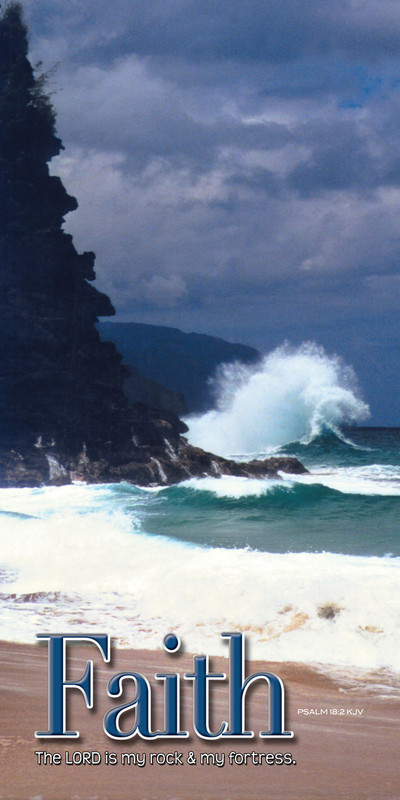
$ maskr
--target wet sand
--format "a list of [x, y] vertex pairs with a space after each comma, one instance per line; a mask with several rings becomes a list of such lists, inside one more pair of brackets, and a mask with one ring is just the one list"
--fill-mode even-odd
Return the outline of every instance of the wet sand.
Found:
[[[80, 739], [34, 739], [35, 730], [47, 730], [47, 644], [27, 645], [0, 643], [0, 800], [196, 800], [299, 799], [316, 800], [398, 800], [400, 796], [400, 698], [381, 697], [364, 685], [347, 688], [307, 667], [297, 664], [247, 663], [247, 674], [261, 670], [273, 672], [283, 680], [286, 692], [286, 729], [294, 731], [294, 739], [260, 739], [257, 732], [267, 729], [267, 691], [261, 686], [250, 691], [246, 728], [256, 731], [253, 739], [203, 740], [192, 732], [192, 682], [182, 680], [181, 727], [190, 732], [190, 739], [160, 739], [149, 742], [137, 737], [121, 742], [109, 738], [103, 731], [102, 721], [105, 711], [133, 697], [133, 685], [121, 701], [107, 698], [106, 684], [116, 672], [135, 671], [146, 675], [153, 686], [153, 729], [163, 727], [163, 682], [153, 680], [156, 672], [192, 672], [192, 657], [186, 654], [113, 649], [111, 665], [105, 665], [95, 647], [73, 645], [70, 650], [68, 679], [81, 678], [88, 659], [93, 659], [95, 675], [95, 709], [88, 711], [81, 692], [68, 691], [68, 727], [80, 731]], [[209, 725], [216, 729], [228, 714], [226, 685], [214, 681], [210, 693], [212, 712]], [[291, 753], [292, 764], [251, 763], [266, 753]], [[61, 763], [38, 764], [37, 751], [61, 755]], [[66, 764], [67, 758], [81, 758], [82, 751], [88, 751], [99, 764]], [[212, 658], [209, 663], [213, 671], [228, 671], [228, 662], [221, 658]], [[179, 753], [184, 764], [149, 763], [165, 760], [165, 753]], [[118, 764], [105, 764], [106, 752], [116, 754]], [[132, 756], [146, 758], [145, 767], [132, 763]], [[193, 752], [196, 764], [187, 764], [188, 753]], [[209, 763], [200, 764], [201, 754], [209, 754]], [[132, 713], [127, 722], [133, 724]], [[305, 714], [304, 708], [315, 712]]]

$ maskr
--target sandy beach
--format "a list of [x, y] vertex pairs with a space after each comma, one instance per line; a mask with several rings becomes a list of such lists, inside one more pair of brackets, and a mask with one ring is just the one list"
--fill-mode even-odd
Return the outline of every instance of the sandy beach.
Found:
[[[265, 727], [267, 711], [266, 694], [263, 689], [254, 689], [250, 698], [247, 725], [256, 732], [254, 739], [207, 741], [192, 733], [192, 682], [183, 681], [181, 725], [191, 732], [190, 739], [163, 739], [147, 742], [137, 737], [120, 743], [105, 736], [102, 727], [102, 716], [115, 702], [106, 696], [107, 681], [118, 671], [136, 671], [146, 675], [153, 686], [153, 728], [163, 724], [163, 688], [153, 677], [156, 672], [192, 671], [192, 657], [186, 654], [171, 656], [162, 652], [114, 650], [111, 665], [103, 664], [96, 648], [74, 644], [70, 650], [68, 679], [79, 679], [89, 658], [93, 658], [95, 673], [95, 709], [87, 711], [81, 692], [69, 691], [68, 724], [80, 731], [80, 738], [66, 741], [34, 739], [34, 730], [47, 730], [47, 645], [0, 644], [0, 680], [1, 702], [0, 737], [1, 800], [178, 800], [252, 798], [325, 800], [341, 798], [352, 800], [395, 800], [400, 797], [399, 745], [400, 699], [379, 696], [366, 686], [344, 688], [328, 677], [302, 665], [247, 663], [247, 674], [263, 669], [280, 675], [286, 690], [286, 727], [294, 732], [294, 738], [285, 740], [261, 740], [257, 732]], [[219, 684], [212, 687], [211, 702], [213, 713], [209, 723], [216, 726], [228, 716], [226, 685]], [[270, 765], [258, 756], [267, 753], [291, 753], [293, 763]], [[67, 763], [80, 755], [87, 750], [98, 763], [81, 764]], [[40, 763], [42, 751], [61, 754], [60, 763]], [[212, 657], [210, 667], [216, 671], [227, 671], [227, 660]], [[182, 764], [162, 764], [165, 753], [181, 754]], [[134, 754], [144, 766], [128, 762], [127, 754]], [[115, 754], [116, 764], [106, 763], [106, 752]], [[186, 763], [190, 751], [194, 754], [195, 764]]]

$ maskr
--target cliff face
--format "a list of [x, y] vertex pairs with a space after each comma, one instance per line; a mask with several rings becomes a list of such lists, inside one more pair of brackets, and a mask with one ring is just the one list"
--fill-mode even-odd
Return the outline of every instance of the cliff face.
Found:
[[19, 4], [13, 4], [6, 9], [0, 22], [0, 259], [0, 313], [1, 317], [0, 380], [0, 431], [3, 444], [34, 444], [40, 436], [46, 442], [56, 441], [73, 452], [80, 452], [84, 443], [93, 450], [109, 439], [118, 439], [129, 432], [125, 422], [127, 403], [123, 391], [123, 371], [119, 354], [111, 343], [101, 342], [95, 327], [98, 317], [115, 313], [109, 299], [90, 284], [94, 279], [94, 253], [78, 254], [69, 235], [61, 229], [65, 215], [77, 207], [76, 199], [68, 195], [59, 178], [49, 175], [48, 161], [60, 152], [62, 145], [55, 133], [53, 109], [27, 58], [27, 41]]
[[115, 313], [110, 300], [94, 287], [94, 253], [77, 254], [71, 237], [61, 229], [65, 215], [77, 207], [77, 201], [67, 193], [59, 178], [49, 175], [48, 163], [63, 147], [55, 132], [55, 114], [40, 78], [36, 78], [27, 57], [27, 37], [20, 4], [9, 4], [0, 19], [0, 428], [0, 486], [34, 486], [43, 483], [67, 483], [74, 479], [101, 481], [131, 480], [140, 484], [175, 482], [193, 474], [216, 474], [238, 468], [189, 446], [181, 435], [188, 429], [172, 412], [155, 410], [143, 403], [129, 404], [123, 389], [125, 368], [121, 366], [121, 357], [112, 343], [101, 340], [95, 325], [99, 318]]

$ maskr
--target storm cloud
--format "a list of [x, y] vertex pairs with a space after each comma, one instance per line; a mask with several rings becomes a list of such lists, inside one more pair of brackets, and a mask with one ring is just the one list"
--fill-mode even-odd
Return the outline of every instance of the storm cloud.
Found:
[[[273, 1], [203, 0], [95, 1], [26, 0], [24, 7], [30, 27], [32, 61], [42, 59], [46, 71], [59, 64], [48, 82], [58, 114], [58, 129], [66, 149], [51, 166], [80, 204], [65, 222], [78, 248], [96, 250], [98, 286], [111, 295], [120, 319], [171, 325], [247, 342], [266, 350], [287, 338], [294, 343], [311, 338], [353, 361], [378, 420], [400, 424], [400, 414], [391, 401], [379, 417], [399, 364], [398, 330], [400, 211], [400, 5], [394, 0]], [[392, 361], [383, 378], [376, 378], [383, 357]]]

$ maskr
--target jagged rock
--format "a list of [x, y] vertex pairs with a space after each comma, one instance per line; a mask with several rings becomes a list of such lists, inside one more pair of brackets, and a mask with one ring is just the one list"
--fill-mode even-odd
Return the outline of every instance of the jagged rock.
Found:
[[126, 441], [117, 451], [105, 444], [102, 457], [90, 458], [85, 450], [76, 456], [56, 446], [39, 442], [32, 448], [26, 448], [21, 452], [0, 450], [0, 487], [17, 486], [63, 485], [76, 481], [85, 481], [91, 483], [107, 483], [127, 481], [140, 486], [168, 485], [177, 483], [192, 477], [210, 476], [216, 478], [226, 475], [251, 478], [278, 477], [279, 472], [303, 474], [308, 470], [294, 457], [277, 457], [241, 463], [212, 454], [189, 444], [181, 434], [188, 429], [175, 415], [150, 409], [142, 404], [133, 409], [135, 422], [139, 427], [139, 442]]
[[[124, 391], [125, 367], [121, 364], [122, 358], [111, 342], [101, 341], [96, 326], [99, 317], [111, 316], [114, 312], [110, 299], [93, 287], [95, 255], [89, 251], [78, 255], [71, 237], [63, 229], [64, 215], [77, 208], [77, 201], [67, 193], [60, 179], [50, 174], [48, 162], [64, 148], [55, 131], [55, 112], [50, 99], [43, 89], [43, 76], [37, 77], [27, 57], [27, 33], [19, 3], [11, 2], [0, 15], [0, 438], [0, 486], [18, 486], [61, 485], [76, 480], [99, 482], [127, 480], [142, 485], [175, 483], [190, 476], [230, 474], [251, 476], [276, 475], [281, 463], [277, 460], [237, 464], [190, 446], [182, 436], [188, 429], [172, 411], [161, 411], [144, 403], [130, 403]], [[298, 471], [302, 470], [298, 463], [291, 466]]]

